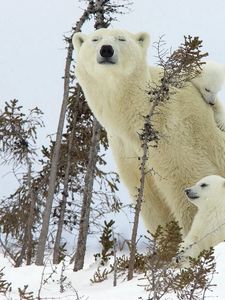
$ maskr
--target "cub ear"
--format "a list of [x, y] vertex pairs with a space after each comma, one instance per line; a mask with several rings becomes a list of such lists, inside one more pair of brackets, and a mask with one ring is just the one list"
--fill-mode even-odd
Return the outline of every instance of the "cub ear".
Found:
[[72, 38], [72, 42], [74, 47], [74, 50], [75, 48], [78, 52], [80, 48], [86, 39], [86, 35], [80, 32], [76, 33], [75, 33]]
[[142, 47], [146, 49], [147, 49], [150, 43], [150, 37], [148, 33], [144, 32], [139, 32], [141, 33], [137, 33], [136, 36], [135, 34], [136, 40], [139, 44]]

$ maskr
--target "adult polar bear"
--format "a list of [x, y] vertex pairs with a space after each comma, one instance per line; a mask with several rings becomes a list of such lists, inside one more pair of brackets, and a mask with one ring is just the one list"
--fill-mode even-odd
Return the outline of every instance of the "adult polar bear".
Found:
[[[142, 155], [141, 144], [138, 133], [143, 128], [144, 120], [143, 116], [149, 112], [151, 105], [145, 91], [147, 83], [159, 81], [159, 73], [158, 68], [148, 66], [146, 59], [149, 42], [149, 37], [147, 33], [132, 34], [124, 30], [112, 29], [100, 29], [89, 35], [78, 33], [73, 36], [73, 43], [77, 53], [76, 76], [83, 89], [89, 105], [96, 117], [105, 128], [108, 134], [110, 146], [117, 164], [119, 175], [133, 197], [135, 197], [140, 181], [140, 162], [137, 157]], [[148, 229], [153, 233], [159, 224], [164, 225], [175, 216], [186, 235], [189, 230], [197, 208], [186, 200], [184, 190], [187, 186], [192, 185], [201, 178], [210, 174], [224, 175], [225, 165], [225, 135], [217, 128], [211, 107], [205, 103], [199, 91], [190, 83], [186, 87], [176, 91], [166, 103], [157, 107], [157, 112], [153, 118], [154, 128], [160, 132], [161, 137], [157, 148], [149, 147], [149, 168], [153, 168], [157, 175], [147, 175], [144, 193], [144, 200], [142, 208], [142, 215]]]

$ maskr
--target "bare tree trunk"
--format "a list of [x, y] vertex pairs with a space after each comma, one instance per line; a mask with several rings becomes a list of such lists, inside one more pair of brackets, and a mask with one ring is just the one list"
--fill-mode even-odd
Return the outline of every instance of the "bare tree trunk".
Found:
[[25, 241], [23, 242], [21, 250], [19, 256], [16, 260], [15, 263], [15, 267], [20, 267], [22, 264], [23, 259], [25, 256], [26, 248], [27, 240], [27, 236], [25, 232], [23, 240]]
[[148, 152], [148, 147], [147, 142], [144, 142], [143, 147], [143, 153], [141, 165], [141, 172], [140, 187], [138, 190], [138, 194], [136, 203], [135, 207], [135, 211], [134, 222], [132, 231], [131, 244], [130, 255], [128, 271], [128, 280], [132, 280], [133, 276], [135, 261], [136, 251], [137, 251], [136, 247], [137, 233], [141, 208], [142, 203], [143, 199], [144, 187], [146, 173], [145, 170], [146, 162], [148, 158], [147, 154]]
[[140, 181], [140, 186], [138, 189], [138, 194], [136, 203], [135, 208], [134, 224], [133, 225], [131, 241], [130, 255], [128, 271], [128, 280], [132, 280], [133, 276], [135, 262], [135, 258], [137, 250], [136, 248], [137, 234], [141, 209], [142, 202], [143, 200], [146, 171], [146, 163], [148, 159], [148, 155], [149, 139], [150, 133], [146, 132], [146, 128], [149, 128], [148, 125], [151, 125], [151, 118], [153, 114], [154, 110], [158, 103], [155, 100], [152, 104], [149, 114], [145, 117], [145, 122], [143, 130], [144, 135], [144, 139], [142, 141], [143, 155], [141, 159], [141, 165], [140, 170], [141, 174]]
[[116, 243], [116, 239], [114, 235], [114, 230], [112, 231], [113, 243], [113, 253], [114, 257], [113, 268], [113, 285], [114, 287], [117, 286], [117, 270], [118, 272], [117, 267], [117, 254]]
[[[36, 265], [43, 265], [45, 247], [47, 240], [50, 218], [55, 190], [55, 185], [57, 173], [57, 169], [60, 153], [61, 142], [63, 129], [64, 125], [66, 110], [67, 106], [69, 97], [70, 77], [70, 73], [71, 65], [73, 59], [72, 57], [73, 51], [72, 38], [67, 40], [69, 44], [68, 46], [64, 76], [64, 91], [63, 98], [60, 115], [57, 132], [56, 138], [56, 142], [54, 147], [53, 154], [51, 162], [51, 167], [49, 179], [49, 186], [48, 195], [46, 199], [46, 204], [45, 209], [43, 215], [43, 219], [41, 231], [38, 246], [36, 258]], [[93, 4], [91, 0], [88, 6], [80, 19], [76, 24], [74, 32], [79, 32], [84, 23], [89, 17], [92, 12], [92, 8]]]
[[[85, 178], [85, 184], [83, 201], [81, 213], [79, 232], [77, 244], [77, 248], [75, 254], [74, 272], [83, 268], [86, 249], [87, 236], [88, 232], [89, 224], [89, 220], [91, 204], [91, 200], [94, 178], [94, 172], [95, 166], [97, 159], [97, 153], [99, 148], [100, 134], [100, 129], [101, 127], [97, 120], [94, 117], [93, 133], [90, 151], [89, 157], [89, 161]], [[93, 7], [93, 13], [95, 16], [95, 22], [94, 27], [95, 29], [106, 28], [110, 25], [109, 21], [105, 17], [106, 13], [111, 14], [114, 10], [109, 8], [111, 8], [111, 4], [107, 4], [105, 0], [97, 0], [93, 2], [94, 6]]]
[[138, 195], [135, 210], [134, 224], [132, 232], [131, 245], [130, 258], [128, 272], [128, 280], [132, 280], [133, 276], [135, 259], [137, 233], [139, 218], [143, 197], [145, 176], [146, 176], [145, 168], [148, 157], [148, 152], [149, 142], [155, 141], [157, 145], [159, 139], [158, 132], [155, 131], [151, 123], [151, 119], [155, 108], [160, 103], [167, 101], [170, 97], [170, 87], [182, 88], [186, 82], [198, 75], [201, 69], [202, 64], [201, 59], [209, 54], [201, 52], [202, 42], [196, 37], [193, 38], [189, 36], [185, 38], [185, 42], [164, 61], [165, 51], [161, 51], [160, 46], [162, 45], [160, 40], [157, 48], [158, 50], [158, 56], [160, 64], [164, 71], [160, 83], [153, 88], [151, 88], [151, 104], [149, 114], [145, 116], [144, 128], [141, 137], [143, 152], [141, 163], [141, 173], [140, 186], [138, 190]]
[[31, 264], [33, 243], [32, 228], [32, 227], [34, 223], [35, 208], [36, 198], [33, 190], [31, 190], [31, 200], [29, 214], [27, 229], [27, 265], [29, 265]]
[[94, 24], [95, 29], [105, 28], [109, 26], [109, 23], [106, 21], [105, 16], [105, 12], [103, 8], [105, 4], [105, 0], [96, 0], [95, 3], [95, 26]]
[[86, 251], [86, 245], [89, 225], [89, 221], [91, 205], [92, 194], [95, 172], [95, 168], [97, 160], [97, 156], [99, 148], [100, 134], [100, 129], [101, 127], [97, 120], [94, 117], [93, 124], [93, 130], [91, 143], [88, 161], [87, 171], [85, 177], [85, 183], [81, 213], [78, 238], [76, 251], [75, 256], [74, 271], [77, 271], [83, 268], [84, 263], [84, 259]]
[[31, 174], [32, 170], [31, 169], [32, 165], [31, 162], [28, 162], [28, 170], [29, 168], [28, 175], [28, 182], [29, 190], [30, 206], [28, 219], [26, 233], [27, 231], [27, 265], [29, 265], [31, 264], [32, 254], [32, 247], [33, 247], [32, 243], [33, 239], [32, 232], [32, 227], [34, 223], [35, 209], [36, 199], [34, 191], [32, 185], [32, 178]]
[[76, 93], [76, 97], [74, 107], [74, 112], [72, 124], [72, 129], [69, 138], [68, 152], [66, 170], [65, 169], [64, 185], [62, 201], [62, 205], [60, 210], [60, 214], [59, 218], [57, 231], [56, 238], [54, 246], [53, 259], [53, 263], [58, 265], [59, 261], [59, 253], [61, 237], [64, 223], [64, 218], [66, 206], [67, 201], [68, 191], [69, 176], [71, 167], [72, 149], [73, 145], [76, 126], [78, 113], [77, 106], [78, 103], [80, 98], [81, 89], [79, 85], [77, 87]]
[[29, 211], [26, 228], [25, 229], [24, 235], [22, 248], [19, 256], [16, 262], [15, 267], [17, 267], [21, 266], [23, 259], [26, 255], [27, 257], [27, 265], [31, 265], [32, 251], [32, 228], [34, 221], [34, 212], [36, 200], [34, 196], [33, 188], [32, 187], [32, 164], [28, 157], [27, 160], [28, 170], [27, 177], [28, 191]]
[[72, 56], [73, 48], [71, 43], [69, 43], [66, 61], [65, 71], [64, 84], [64, 92], [60, 115], [57, 132], [55, 145], [54, 147], [53, 154], [51, 162], [51, 166], [49, 180], [49, 185], [48, 194], [46, 200], [46, 204], [43, 216], [43, 219], [41, 231], [39, 239], [36, 260], [36, 265], [43, 265], [45, 247], [47, 239], [48, 234], [49, 224], [52, 207], [53, 200], [55, 191], [55, 185], [57, 174], [57, 170], [60, 153], [61, 142], [63, 129], [64, 125], [66, 110], [68, 102], [69, 94], [70, 70], [72, 60]]

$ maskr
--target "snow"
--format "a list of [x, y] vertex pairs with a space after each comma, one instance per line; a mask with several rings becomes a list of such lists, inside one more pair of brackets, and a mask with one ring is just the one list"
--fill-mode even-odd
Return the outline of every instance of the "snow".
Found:
[[[25, 108], [32, 108], [37, 105], [43, 110], [46, 127], [39, 132], [40, 144], [48, 144], [47, 134], [55, 133], [60, 108], [63, 90], [63, 83], [62, 79], [66, 52], [63, 40], [63, 35], [69, 35], [71, 27], [78, 19], [82, 12], [78, 7], [82, 4], [77, 0], [69, 0], [65, 1], [57, 0], [40, 0], [36, 1], [24, 0], [0, 1], [1, 16], [0, 21], [1, 42], [0, 57], [0, 99], [2, 108], [4, 102], [16, 97]], [[208, 51], [211, 59], [225, 64], [225, 40], [221, 34], [224, 23], [225, 2], [220, 0], [215, 1], [205, 0], [183, 2], [179, 0], [163, 1], [153, 1], [139, 0], [134, 2], [131, 13], [120, 17], [113, 27], [125, 28], [131, 32], [146, 31], [151, 32], [151, 39], [152, 43], [158, 40], [160, 36], [165, 34], [165, 40], [169, 48], [176, 48], [183, 40], [183, 35], [198, 35], [203, 41], [204, 47], [203, 51]], [[144, 300], [148, 299], [148, 293], [138, 286], [139, 282], [136, 276], [130, 283], [120, 277], [117, 287], [113, 287], [113, 280], [110, 274], [108, 280], [97, 284], [92, 284], [90, 281], [97, 267], [89, 253], [84, 270], [74, 273], [70, 264], [66, 269], [67, 283], [71, 282], [72, 285], [82, 299], [97, 300], [137, 300], [140, 296]], [[4, 272], [6, 279], [12, 283], [12, 291], [9, 300], [19, 300], [17, 288], [28, 284], [28, 291], [33, 291], [36, 297], [40, 286], [43, 268], [34, 265], [17, 268], [12, 267], [8, 260], [0, 254], [0, 268], [5, 267]], [[210, 296], [214, 297], [219, 300], [225, 300], [225, 245], [220, 243], [216, 248], [215, 254], [217, 262], [217, 273], [214, 277], [213, 283], [217, 284]], [[59, 281], [62, 265], [58, 265], [55, 275], [43, 286], [41, 293], [42, 298], [49, 299], [77, 299], [74, 291], [69, 287], [63, 295], [59, 291]], [[17, 186], [17, 181], [11, 174], [11, 169], [6, 166], [0, 166], [0, 194], [6, 196]], [[119, 224], [118, 232], [126, 232], [130, 237], [130, 227], [127, 221], [122, 220]], [[156, 52], [152, 47], [149, 52], [149, 62], [154, 63]], [[47, 278], [54, 268], [48, 263], [44, 273]], [[90, 32], [92, 29], [90, 25], [85, 25], [84, 32]], [[123, 188], [121, 199], [128, 199], [127, 194]], [[225, 100], [225, 88], [221, 93], [221, 98]], [[0, 294], [0, 300], [6, 298]], [[143, 225], [138, 229], [142, 232]], [[175, 299], [172, 294], [169, 299]], [[109, 155], [109, 161], [113, 159]], [[110, 161], [110, 166], [114, 165]]]
[[[119, 277], [117, 281], [117, 286], [113, 288], [113, 275], [110, 273], [105, 281], [98, 283], [93, 283], [89, 280], [92, 279], [94, 274], [97, 269], [98, 265], [94, 260], [94, 257], [89, 255], [87, 259], [83, 270], [77, 272], [73, 272], [73, 265], [66, 262], [66, 266], [63, 274], [66, 278], [64, 282], [65, 291], [60, 294], [60, 277], [63, 266], [62, 262], [58, 265], [51, 265], [50, 261], [47, 261], [45, 267], [32, 265], [30, 266], [23, 266], [15, 269], [6, 258], [5, 259], [1, 253], [0, 258], [0, 269], [5, 267], [3, 273], [5, 274], [4, 279], [12, 283], [12, 291], [8, 294], [8, 298], [0, 294], [0, 300], [6, 299], [15, 300], [19, 300], [18, 292], [18, 288], [22, 288], [26, 285], [28, 285], [27, 291], [34, 292], [34, 297], [37, 297], [41, 282], [49, 278], [45, 284], [43, 284], [40, 294], [41, 299], [61, 299], [76, 300], [79, 294], [80, 299], [97, 300], [141, 300], [139, 299], [148, 300], [148, 292], [144, 290], [141, 279], [144, 275], [136, 275], [133, 280], [127, 281], [125, 275]], [[215, 249], [215, 255], [217, 263], [217, 273], [213, 276], [212, 284], [216, 285], [213, 289], [213, 291], [206, 294], [206, 297], [212, 297], [218, 300], [225, 300], [225, 267], [225, 244], [221, 242]], [[172, 294], [166, 296], [162, 299], [166, 299], [177, 300], [176, 296]]]
[[[33, 291], [35, 296], [37, 296], [41, 281], [42, 275], [44, 272], [44, 280], [49, 277], [49, 275], [53, 273], [52, 277], [43, 286], [40, 293], [41, 298], [56, 299], [76, 299], [75, 289], [79, 297], [84, 297], [84, 299], [97, 300], [110, 300], [121, 299], [125, 300], [127, 299], [134, 300], [141, 296], [145, 296], [146, 294], [143, 289], [137, 286], [138, 278], [136, 278], [130, 282], [126, 282], [125, 277], [118, 279], [118, 286], [113, 287], [113, 281], [111, 273], [108, 277], [108, 279], [100, 283], [91, 283], [90, 279], [92, 278], [97, 268], [97, 263], [94, 263], [94, 256], [88, 258], [89, 263], [86, 263], [83, 270], [77, 272], [73, 272], [73, 266], [69, 264], [63, 275], [67, 277], [63, 285], [67, 286], [65, 293], [60, 293], [60, 287], [59, 282], [62, 268], [62, 264], [51, 266], [48, 262], [46, 267], [42, 267], [33, 265], [16, 268], [12, 267], [7, 260], [1, 257], [0, 258], [0, 268], [5, 267], [4, 271], [5, 277], [4, 277], [8, 282], [12, 282], [12, 291], [9, 296], [14, 300], [18, 299], [18, 287], [22, 288], [26, 285], [28, 285], [28, 291]], [[7, 299], [3, 296], [0, 296], [0, 299]]]

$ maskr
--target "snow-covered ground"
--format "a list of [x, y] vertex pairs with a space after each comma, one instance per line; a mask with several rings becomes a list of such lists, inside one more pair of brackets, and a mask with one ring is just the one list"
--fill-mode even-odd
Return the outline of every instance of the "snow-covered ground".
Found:
[[[47, 267], [42, 267], [33, 265], [16, 268], [12, 267], [9, 261], [1, 255], [0, 258], [0, 269], [5, 267], [3, 273], [5, 274], [4, 279], [12, 283], [12, 291], [6, 296], [0, 294], [0, 300], [19, 300], [18, 289], [19, 288], [23, 289], [24, 285], [28, 285], [27, 291], [34, 292], [34, 298], [37, 297], [42, 282], [40, 294], [41, 299], [62, 299], [75, 300], [79, 299], [100, 300], [137, 300], [139, 299], [148, 300], [148, 292], [144, 290], [139, 279], [144, 277], [141, 275], [135, 276], [133, 280], [128, 282], [124, 276], [119, 278], [116, 287], [113, 287], [113, 274], [108, 275], [108, 279], [99, 283], [93, 283], [89, 280], [92, 279], [97, 267], [97, 263], [94, 262], [94, 257], [90, 256], [87, 258], [84, 269], [78, 272], [73, 272], [73, 266], [68, 264], [62, 273], [63, 264], [53, 266], [48, 262], [46, 263]], [[215, 255], [217, 263], [217, 272], [214, 276], [212, 283], [216, 285], [211, 292], [207, 292], [206, 299], [210, 299], [225, 300], [225, 245], [223, 242], [215, 248]], [[65, 290], [62, 294], [60, 291], [60, 279], [61, 274], [66, 278], [63, 285]], [[169, 299], [173, 300], [177, 299], [175, 295], [166, 295], [164, 299]]]
[[[38, 105], [44, 112], [44, 121], [47, 126], [38, 132], [40, 139], [40, 145], [49, 143], [47, 134], [54, 133], [56, 129], [63, 91], [63, 83], [62, 79], [66, 53], [63, 35], [69, 35], [71, 27], [79, 18], [82, 12], [78, 7], [82, 4], [77, 0], [40, 0], [36, 1], [24, 0], [9, 0], [0, 2], [1, 17], [0, 22], [1, 45], [0, 54], [0, 98], [1, 106], [10, 99], [17, 98], [25, 108], [32, 108]], [[178, 0], [161, 1], [133, 0], [134, 4], [131, 8], [131, 13], [118, 17], [118, 22], [113, 23], [113, 27], [123, 28], [133, 32], [146, 31], [151, 33], [151, 43], [158, 41], [159, 37], [164, 35], [169, 49], [172, 45], [174, 50], [183, 40], [183, 35], [199, 36], [203, 41], [204, 47], [203, 51], [209, 52], [209, 58], [225, 64], [225, 40], [223, 36], [223, 30], [225, 23], [225, 1], [191, 0], [187, 2]], [[89, 282], [97, 268], [91, 255], [86, 262], [85, 269], [75, 274], [72, 270], [72, 266], [67, 267], [65, 273], [67, 277], [66, 281], [68, 288], [65, 293], [60, 293], [59, 281], [62, 265], [57, 267], [57, 273], [44, 284], [41, 290], [41, 299], [78, 299], [72, 287], [77, 291], [81, 299], [98, 300], [136, 300], [140, 297], [147, 300], [148, 294], [142, 287], [136, 286], [139, 282], [137, 278], [129, 282], [120, 278], [117, 287], [113, 287], [113, 280], [111, 274], [108, 280], [97, 284]], [[44, 268], [32, 265], [14, 269], [7, 259], [0, 255], [0, 269], [4, 267], [5, 278], [12, 283], [12, 291], [8, 298], [0, 294], [0, 299], [19, 300], [18, 289], [28, 285], [28, 291], [33, 291], [35, 297], [37, 297]], [[225, 244], [220, 244], [216, 249], [217, 268], [218, 274], [214, 275], [213, 283], [218, 284], [210, 295], [211, 299], [225, 300]], [[0, 166], [0, 196], [6, 196], [17, 188], [17, 182], [11, 174], [11, 169], [7, 166]], [[156, 51], [152, 46], [149, 51], [149, 63], [156, 64]], [[125, 231], [130, 237], [130, 227], [128, 230], [125, 222], [120, 222], [120, 232]], [[44, 279], [52, 273], [52, 269], [49, 265], [44, 271]], [[88, 33], [94, 29], [89, 23], [83, 30]], [[224, 87], [220, 97], [224, 103], [225, 95]], [[121, 192], [121, 199], [127, 199], [125, 192]], [[174, 295], [166, 298], [175, 299]]]

